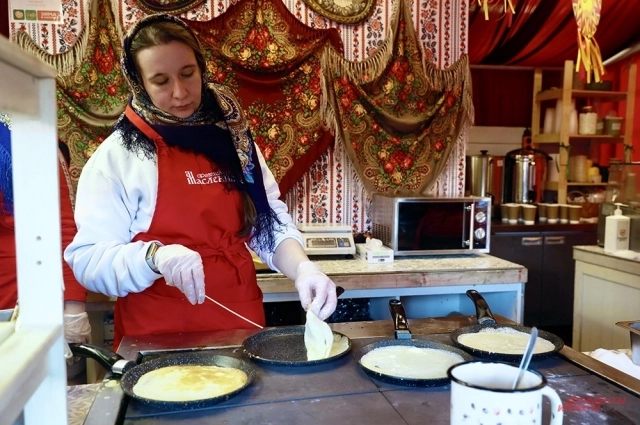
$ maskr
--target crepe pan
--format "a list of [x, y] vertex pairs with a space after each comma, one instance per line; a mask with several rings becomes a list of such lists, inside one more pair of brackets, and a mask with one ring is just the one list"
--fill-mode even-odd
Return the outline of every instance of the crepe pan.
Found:
[[423, 340], [414, 340], [409, 329], [404, 308], [401, 301], [393, 299], [389, 301], [389, 307], [394, 323], [394, 333], [395, 339], [378, 341], [367, 345], [357, 350], [354, 356], [356, 360], [366, 374], [380, 381], [396, 385], [411, 387], [431, 387], [445, 385], [450, 382], [445, 370], [443, 370], [443, 376], [438, 378], [410, 378], [392, 375], [384, 373], [368, 368], [361, 363], [362, 357], [373, 350], [384, 347], [404, 346], [442, 350], [459, 355], [463, 361], [473, 360], [473, 357], [466, 352], [452, 346], [435, 342]]
[[[509, 354], [492, 352], [473, 348], [459, 342], [460, 335], [480, 332], [484, 329], [499, 329], [510, 328], [527, 334], [531, 334], [531, 328], [520, 325], [516, 325], [498, 324], [493, 316], [489, 307], [486, 301], [481, 294], [474, 290], [468, 290], [465, 294], [474, 302], [478, 324], [457, 329], [450, 334], [450, 338], [456, 346], [478, 357], [509, 362], [519, 362], [522, 358], [522, 354]], [[553, 343], [554, 349], [546, 352], [533, 354], [532, 361], [541, 360], [554, 355], [563, 348], [564, 344], [563, 340], [555, 334], [546, 331], [538, 330], [538, 337]]]
[[351, 349], [351, 340], [345, 335], [336, 331], [332, 331], [334, 338], [344, 338], [347, 342], [347, 348], [343, 351], [327, 358], [315, 360], [311, 361], [307, 360], [307, 354], [304, 339], [305, 326], [293, 326], [291, 327], [278, 327], [262, 331], [248, 338], [243, 341], [243, 348], [246, 355], [254, 361], [265, 364], [292, 367], [308, 366], [321, 364], [333, 361], [347, 354]]
[[[310, 361], [307, 358], [306, 347], [304, 341], [304, 326], [291, 326], [289, 327], [279, 327], [262, 331], [248, 338], [243, 341], [243, 348], [246, 355], [254, 361], [265, 364], [292, 367], [309, 366], [331, 362], [347, 354], [351, 349], [351, 341], [346, 335], [333, 331], [334, 339], [339, 338], [343, 338], [347, 343], [347, 348], [343, 351], [327, 358]], [[346, 291], [342, 286], [336, 286], [336, 296], [339, 297]]]
[[[177, 354], [167, 354], [149, 360], [137, 365], [132, 361], [125, 360], [118, 354], [100, 347], [89, 344], [69, 344], [72, 352], [76, 356], [92, 358], [113, 374], [121, 376], [120, 384], [125, 394], [145, 405], [155, 408], [167, 410], [190, 410], [208, 407], [230, 399], [250, 385], [254, 379], [256, 374], [254, 367], [249, 362], [232, 357], [214, 354], [200, 350], [181, 352]], [[177, 365], [217, 366], [238, 369], [246, 373], [247, 377], [246, 383], [238, 389], [219, 396], [193, 401], [162, 401], [140, 397], [133, 392], [133, 388], [143, 375], [154, 370], [169, 366]]]

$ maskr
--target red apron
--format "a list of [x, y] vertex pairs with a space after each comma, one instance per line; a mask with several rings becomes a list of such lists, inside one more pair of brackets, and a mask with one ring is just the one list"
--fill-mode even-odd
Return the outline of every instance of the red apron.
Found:
[[[246, 238], [238, 238], [237, 233], [242, 226], [243, 214], [242, 196], [238, 191], [225, 192], [223, 184], [216, 182], [219, 175], [204, 156], [185, 153], [174, 147], [167, 146], [159, 135], [135, 113], [127, 109], [127, 117], [156, 144], [158, 177], [157, 201], [151, 224], [147, 232], [137, 234], [132, 241], [146, 241], [157, 240], [164, 244], [180, 244], [199, 253], [203, 262], [205, 278], [205, 293], [232, 310], [261, 325], [265, 323], [261, 290], [258, 286], [252, 258], [245, 245]], [[114, 347], [118, 347], [122, 336], [246, 328], [255, 327], [206, 299], [203, 304], [192, 305], [180, 290], [166, 284], [165, 279], [161, 278], [141, 293], [131, 293], [117, 299], [114, 316], [115, 326]]]

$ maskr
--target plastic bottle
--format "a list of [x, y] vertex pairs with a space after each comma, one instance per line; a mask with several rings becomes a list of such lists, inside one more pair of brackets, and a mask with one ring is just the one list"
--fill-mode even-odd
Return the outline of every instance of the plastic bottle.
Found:
[[617, 207], [613, 215], [606, 216], [605, 226], [604, 251], [608, 253], [613, 253], [624, 250], [628, 250], [629, 244], [630, 218], [622, 214], [622, 210], [620, 208], [620, 204], [616, 203]]

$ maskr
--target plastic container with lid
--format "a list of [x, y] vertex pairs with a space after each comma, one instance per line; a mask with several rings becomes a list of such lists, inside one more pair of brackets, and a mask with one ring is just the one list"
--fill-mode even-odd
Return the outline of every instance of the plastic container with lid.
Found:
[[604, 120], [604, 134], [615, 136], [619, 136], [621, 133], [622, 123], [623, 117], [607, 116]]
[[605, 224], [604, 251], [608, 253], [613, 253], [629, 249], [630, 218], [622, 214], [619, 203], [615, 203], [617, 207], [613, 215], [606, 216]]
[[591, 106], [584, 106], [581, 110], [578, 121], [578, 133], [584, 135], [595, 135], [597, 127], [597, 114]]

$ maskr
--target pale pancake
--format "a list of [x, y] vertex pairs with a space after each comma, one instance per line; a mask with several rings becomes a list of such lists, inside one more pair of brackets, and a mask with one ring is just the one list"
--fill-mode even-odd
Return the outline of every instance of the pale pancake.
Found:
[[344, 352], [349, 349], [349, 339], [345, 336], [337, 334], [333, 334], [333, 341], [329, 355], [329, 357], [333, 357], [338, 355]]
[[311, 361], [329, 358], [334, 339], [333, 334], [328, 324], [321, 320], [308, 308], [306, 315], [306, 320], [304, 336], [305, 347], [307, 352], [307, 360]]
[[383, 374], [401, 378], [422, 379], [438, 379], [446, 377], [448, 368], [453, 365], [465, 361], [459, 354], [444, 350], [409, 346], [388, 346], [378, 348], [371, 351], [366, 354], [360, 359], [360, 363], [369, 370]]
[[194, 365], [180, 365], [160, 368], [143, 374], [133, 388], [133, 393], [140, 397], [153, 400], [178, 402], [204, 400], [228, 394], [241, 388], [246, 384], [248, 377], [246, 373], [238, 369], [214, 366]]
[[[512, 328], [491, 328], [483, 329], [477, 333], [473, 333], [463, 334], [458, 337], [458, 342], [463, 345], [475, 349], [488, 352], [504, 354], [523, 354], [527, 345], [530, 335], [529, 333], [522, 332]], [[552, 351], [556, 348], [553, 343], [538, 336], [534, 346], [534, 354], [544, 353]]]

